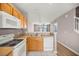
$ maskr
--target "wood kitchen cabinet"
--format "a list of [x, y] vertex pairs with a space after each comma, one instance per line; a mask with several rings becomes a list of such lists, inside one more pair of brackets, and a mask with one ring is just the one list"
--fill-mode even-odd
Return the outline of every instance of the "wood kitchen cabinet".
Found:
[[22, 24], [21, 17], [18, 10], [15, 8], [13, 8], [13, 10], [12, 15], [18, 18], [20, 25], [20, 26], [22, 29], [21, 22]]
[[43, 51], [43, 38], [42, 37], [30, 36], [31, 37], [27, 37], [27, 51]]
[[21, 22], [21, 28], [23, 28], [23, 23], [24, 25], [23, 21], [24, 23], [24, 17], [20, 12], [19, 14], [19, 18]]
[[19, 18], [19, 13], [16, 8], [12, 8], [12, 15], [18, 18]]
[[12, 15], [16, 17], [17, 17], [20, 22], [21, 29], [22, 28], [26, 28], [24, 26], [26, 25], [25, 20], [26, 20], [23, 14], [20, 12], [15, 8], [13, 8], [13, 10]]
[[27, 28], [28, 24], [27, 26], [27, 18], [25, 17], [23, 17], [23, 21], [24, 19], [23, 24], [23, 28]]
[[11, 52], [7, 55], [9, 56], [13, 56], [13, 53]]
[[13, 16], [17, 17], [19, 21], [21, 28], [26, 28], [27, 27], [26, 24], [27, 24], [26, 20], [27, 20], [23, 14], [16, 8], [11, 4], [7, 3], [0, 3], [0, 10], [8, 13], [12, 15]]
[[8, 47], [0, 47], [0, 56], [7, 56], [9, 55], [7, 54], [11, 55], [13, 54], [8, 54], [11, 53], [12, 52], [12, 48]]
[[13, 10], [12, 15], [18, 18], [19, 19], [21, 28], [26, 28], [27, 27], [26, 24], [27, 24], [26, 20], [27, 20], [25, 16], [17, 9], [14, 7], [13, 6]]
[[0, 3], [0, 10], [3, 11], [4, 11], [12, 15], [12, 9], [11, 5], [10, 5], [7, 3]]
[[27, 26], [27, 21], [26, 17], [25, 17], [21, 14], [19, 14], [21, 23], [21, 28], [26, 28]]

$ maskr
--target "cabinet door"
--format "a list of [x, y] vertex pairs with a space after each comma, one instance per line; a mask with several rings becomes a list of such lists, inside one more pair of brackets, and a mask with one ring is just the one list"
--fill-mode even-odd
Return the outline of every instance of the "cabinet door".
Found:
[[0, 6], [0, 10], [4, 11], [12, 15], [12, 8], [10, 4], [6, 3], [1, 3]]
[[23, 28], [27, 27], [26, 26], [26, 23], [24, 15], [18, 10], [17, 9], [13, 7], [12, 11], [13, 9], [12, 14], [13, 16], [17, 17], [20, 23], [20, 27]]
[[22, 19], [23, 23], [23, 28], [25, 28], [25, 21], [26, 23], [24, 16], [23, 17], [23, 21]]
[[17, 8], [13, 8], [12, 15], [18, 18], [19, 18], [19, 14], [17, 10], [15, 9]]
[[23, 17], [22, 13], [18, 11], [18, 16], [20, 23], [20, 27], [23, 28]]
[[13, 10], [12, 15], [16, 17], [17, 19], [18, 17], [17, 21], [18, 19], [20, 26], [21, 29], [22, 25], [21, 27], [22, 20], [21, 22], [21, 17], [18, 10], [15, 8], [13, 8]]
[[12, 53], [12, 48], [10, 47], [5, 48], [7, 47], [0, 47], [0, 56], [7, 56], [11, 51]]
[[53, 51], [53, 36], [51, 37], [44, 37], [44, 51]]
[[23, 28], [26, 28], [26, 20], [24, 16], [22, 22], [23, 20]]
[[21, 28], [25, 28], [23, 27], [24, 25], [24, 20], [23, 15], [20, 15], [21, 24]]
[[19, 15], [20, 18], [19, 18], [21, 21], [21, 26], [22, 28], [26, 28], [27, 26], [26, 20], [27, 21], [25, 16], [21, 13]]
[[9, 56], [13, 56], [13, 53], [12, 52], [7, 55]]
[[22, 15], [20, 15], [21, 23], [21, 27], [23, 28], [27, 28], [27, 22], [26, 18]]
[[27, 19], [28, 18], [24, 17], [24, 23], [23, 27], [26, 28], [27, 28], [28, 24], [27, 26]]
[[27, 40], [27, 50], [30, 51], [43, 51], [43, 41], [42, 37], [28, 37]]

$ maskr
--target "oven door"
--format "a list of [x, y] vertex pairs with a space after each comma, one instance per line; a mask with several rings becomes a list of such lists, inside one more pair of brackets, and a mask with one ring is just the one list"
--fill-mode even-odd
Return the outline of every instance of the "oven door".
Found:
[[25, 42], [23, 41], [19, 43], [16, 47], [17, 48], [14, 48], [13, 52], [13, 56], [25, 56], [26, 54], [25, 46]]

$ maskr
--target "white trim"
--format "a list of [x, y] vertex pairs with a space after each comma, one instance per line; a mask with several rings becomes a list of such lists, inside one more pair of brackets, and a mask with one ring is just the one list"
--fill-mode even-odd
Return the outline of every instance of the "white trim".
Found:
[[59, 43], [71, 51], [76, 54], [79, 55], [79, 53], [69, 47], [61, 42], [57, 41]]
[[75, 32], [79, 34], [79, 30], [74, 29]]

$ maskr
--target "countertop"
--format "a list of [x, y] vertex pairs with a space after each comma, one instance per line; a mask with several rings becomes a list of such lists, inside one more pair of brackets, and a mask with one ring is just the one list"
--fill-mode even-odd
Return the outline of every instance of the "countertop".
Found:
[[28, 34], [16, 35], [15, 39], [16, 38], [25, 39], [26, 37], [33, 36], [41, 37], [48, 36], [49, 37], [50, 36], [54, 36], [54, 34], [52, 33], [26, 33]]
[[[27, 39], [27, 37], [32, 36], [40, 37], [44, 37], [47, 36], [45, 37], [54, 36], [54, 34], [52, 33], [35, 33], [37, 34], [33, 33], [29, 33], [29, 34], [17, 35], [16, 35], [15, 39]], [[12, 48], [10, 47], [0, 47], [0, 56], [6, 56], [10, 53], [12, 52]]]

